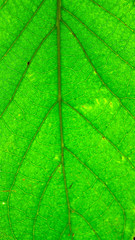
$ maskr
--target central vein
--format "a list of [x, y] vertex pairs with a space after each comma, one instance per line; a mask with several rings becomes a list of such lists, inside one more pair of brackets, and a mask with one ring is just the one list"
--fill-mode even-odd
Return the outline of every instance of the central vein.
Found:
[[70, 232], [71, 234], [71, 217], [70, 210], [71, 212], [70, 206], [68, 194], [66, 179], [64, 163], [64, 143], [63, 134], [62, 117], [62, 102], [61, 85], [61, 40], [60, 35], [61, 35], [60, 31], [61, 31], [60, 25], [61, 17], [61, 0], [57, 0], [57, 47], [58, 67], [58, 96], [59, 112], [60, 126], [61, 144], [61, 161], [63, 173], [64, 183], [65, 187], [66, 195], [68, 210], [68, 221]]

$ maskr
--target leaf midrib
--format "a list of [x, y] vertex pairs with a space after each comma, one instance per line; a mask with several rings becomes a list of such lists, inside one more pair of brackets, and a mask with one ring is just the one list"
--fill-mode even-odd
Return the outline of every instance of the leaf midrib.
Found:
[[61, 161], [63, 174], [65, 190], [66, 194], [67, 205], [68, 209], [68, 222], [70, 233], [70, 234], [72, 233], [71, 226], [71, 211], [69, 199], [67, 187], [66, 174], [65, 174], [64, 157], [64, 144], [63, 131], [63, 127], [62, 110], [62, 100], [61, 83], [61, 0], [57, 0], [57, 24], [56, 22], [57, 30], [57, 55], [58, 75], [58, 96], [59, 114], [60, 128], [61, 146]]
[[[82, 49], [85, 54], [86, 57], [90, 63], [94, 71], [95, 71], [102, 83], [111, 94], [118, 100], [120, 104], [128, 113], [135, 121], [135, 117], [122, 102], [120, 97], [114, 93], [104, 81], [101, 77], [97, 70], [91, 61], [91, 60], [84, 48], [82, 44], [70, 27], [69, 27], [67, 23], [65, 23], [60, 17], [60, 21], [64, 23], [64, 24], [74, 36], [78, 42]], [[23, 31], [24, 31], [27, 26], [31, 21], [39, 10], [45, 1], [46, 0], [43, 0], [40, 4], [36, 10], [33, 15], [26, 24], [13, 43], [12, 43], [10, 47], [3, 56], [0, 60], [0, 61], [5, 57], [12, 47], [16, 42], [21, 35]], [[30, 64], [26, 67], [26, 68], [18, 84], [17, 85], [13, 94], [7, 105], [1, 114], [0, 117], [2, 117], [2, 116], [12, 101], [23, 79], [26, 72], [27, 72], [27, 68], [28, 68]], [[92, 31], [93, 34], [102, 41], [103, 41], [105, 45], [107, 45], [108, 48], [112, 49], [113, 52], [123, 61], [127, 64], [133, 69], [134, 69], [134, 66], [131, 65], [119, 55], [107, 44], [96, 34]], [[35, 51], [29, 62], [31, 63], [31, 62], [36, 54], [38, 50], [42, 44], [41, 44], [51, 33], [55, 28], [55, 24], [54, 26], [51, 30], [41, 42]], [[62, 6], [61, 7], [62, 9], [66, 11], [74, 17], [79, 21], [91, 32], [91, 29], [90, 29], [79, 19], [73, 14]], [[92, 2], [99, 6], [97, 3], [92, 0], [89, 0]], [[101, 6], [99, 7], [103, 8], [105, 11], [109, 12]], [[127, 25], [124, 23], [123, 21], [124, 25]], [[117, 18], [116, 15], [115, 17]]]
[[[65, 187], [67, 198], [67, 202], [69, 213], [69, 223], [70, 231], [71, 231], [70, 214], [71, 208], [70, 208], [68, 195], [66, 181], [65, 173], [64, 160], [64, 148], [66, 149], [66, 147], [64, 147], [63, 130], [62, 123], [62, 102], [61, 85], [61, 63], [60, 42], [60, 26], [61, 18], [60, 14], [61, 10], [61, 0], [57, 0], [58, 7], [57, 10], [57, 38], [58, 56], [58, 95], [59, 113], [60, 123], [61, 141], [61, 161], [63, 169], [63, 173], [64, 179]], [[35, 138], [35, 137], [34, 137], [30, 143], [31, 145]], [[28, 148], [25, 155], [24, 156], [26, 155], [29, 149], [29, 146]], [[43, 0], [41, 4], [39, 5], [44, 4], [42, 3], [46, 0]], [[57, 170], [58, 165], [54, 171]], [[49, 179], [47, 184], [49, 183], [50, 179]], [[17, 174], [15, 176], [18, 174], [18, 170], [17, 169]], [[28, 68], [27, 66], [26, 70]], [[56, 104], [55, 102], [54, 106]], [[75, 109], [74, 109], [75, 111], [77, 110]], [[38, 132], [40, 130], [39, 128]], [[25, 75], [24, 73], [23, 76]], [[83, 117], [85, 118], [84, 115]], [[15, 92], [16, 94], [16, 91]], [[47, 114], [48, 116], [48, 113]], [[53, 173], [52, 174], [53, 176]]]

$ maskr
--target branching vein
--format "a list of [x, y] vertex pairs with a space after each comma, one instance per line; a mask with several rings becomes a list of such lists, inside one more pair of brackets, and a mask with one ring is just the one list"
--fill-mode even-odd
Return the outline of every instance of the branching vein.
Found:
[[126, 222], [126, 214], [124, 209], [120, 202], [119, 202], [117, 198], [111, 190], [103, 180], [96, 174], [91, 170], [93, 169], [91, 169], [77, 157], [72, 151], [65, 147], [66, 150], [75, 158], [86, 168], [101, 182], [110, 193], [113, 197], [113, 198], [118, 204], [122, 211], [124, 220], [124, 223], [122, 235], [124, 235], [125, 228]]
[[119, 58], [129, 66], [133, 69], [135, 69], [135, 67], [130, 64], [129, 62], [124, 59], [116, 52], [111, 48], [113, 47], [111, 47], [102, 39], [93, 31], [84, 23], [77, 17], [72, 13], [68, 10], [63, 7], [62, 8], [62, 9], [73, 17], [79, 22], [90, 32], [97, 38], [102, 42], [103, 42], [103, 44], [107, 47]]
[[93, 0], [89, 0], [99, 7], [109, 14], [115, 18], [123, 24], [131, 31], [135, 33], [135, 31], [129, 26], [118, 17], [109, 11], [99, 4]]
[[135, 167], [126, 155], [122, 153], [112, 141], [105, 136], [104, 137], [104, 134], [97, 129], [92, 123], [93, 122], [91, 122], [81, 113], [76, 109], [73, 107], [68, 103], [64, 101], [62, 102], [72, 109], [87, 121], [92, 127], [94, 129], [104, 138], [105, 137], [105, 138], [118, 152], [123, 156], [124, 156], [131, 166], [133, 170], [134, 169], [135, 171]]
[[93, 64], [90, 58], [84, 48], [82, 44], [78, 38], [72, 30], [67, 24], [67, 22], [66, 24], [62, 18], [61, 20], [62, 22], [73, 35], [79, 44], [83, 51], [85, 55], [92, 67], [94, 71], [97, 75], [102, 83], [111, 94], [118, 100], [120, 104], [131, 117], [135, 120], [135, 116], [133, 116], [133, 115], [123, 104], [120, 99], [108, 86], [101, 77], [97, 70]]
[[12, 191], [14, 185], [18, 174], [26, 156], [29, 151], [29, 150], [31, 147], [35, 139], [42, 127], [45, 121], [50, 113], [57, 103], [56, 101], [49, 110], [47, 114], [45, 116], [38, 128], [36, 132], [30, 142], [28, 146], [26, 151], [25, 152], [19, 165], [15, 175], [11, 186], [9, 192], [7, 200], [8, 212], [8, 218], [12, 234], [13, 234], [14, 238], [15, 240], [16, 238], [14, 234], [14, 232], [12, 228], [12, 225], [10, 217], [10, 204], [9, 204]]
[[58, 168], [59, 166], [60, 168], [60, 164], [58, 165], [57, 166], [52, 173], [49, 178], [45, 186], [40, 198], [39, 201], [36, 214], [34, 219], [33, 230], [33, 240], [35, 239], [35, 227], [38, 215], [39, 215], [40, 205], [41, 207], [41, 202], [43, 198], [49, 184], [51, 180]]
[[[19, 38], [30, 23], [41, 7], [45, 1], [46, 0], [42, 0], [42, 2], [41, 2], [32, 16], [26, 24], [19, 34], [8, 49], [5, 53], [1, 58], [0, 61], [3, 60], [3, 59], [8, 53], [12, 48]], [[6, 0], [5, 2], [7, 2]]]
[[20, 79], [20, 80], [17, 85], [14, 92], [7, 105], [1, 114], [0, 117], [1, 118], [9, 106], [13, 100], [16, 94], [16, 93], [18, 90], [23, 80], [25, 75], [26, 75], [28, 68], [29, 68], [32, 61], [40, 48], [44, 42], [56, 28], [56, 26], [54, 26], [51, 30], [42, 40], [39, 45], [36, 49], [29, 62], [29, 63], [25, 69], [25, 71], [23, 73], [21, 78]]

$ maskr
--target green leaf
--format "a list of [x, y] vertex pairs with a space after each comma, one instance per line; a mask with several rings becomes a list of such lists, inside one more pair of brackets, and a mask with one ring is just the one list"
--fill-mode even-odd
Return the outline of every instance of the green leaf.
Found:
[[130, 0], [109, 1], [97, 0], [32, 0], [0, 0], [0, 85], [1, 89], [0, 104], [0, 232], [0, 239], [17, 240], [90, 240], [132, 240], [135, 233], [135, 153], [134, 149], [135, 139], [135, 95], [135, 12], [134, 1]]

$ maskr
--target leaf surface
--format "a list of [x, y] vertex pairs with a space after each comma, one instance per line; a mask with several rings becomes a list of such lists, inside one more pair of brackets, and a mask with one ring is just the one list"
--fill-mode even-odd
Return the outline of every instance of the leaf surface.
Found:
[[118, 1], [88, 0], [32, 0], [20, 0], [16, 1], [10, 0], [0, 0], [0, 84], [1, 91], [0, 102], [0, 163], [1, 167], [0, 178], [0, 239], [31, 240], [98, 240], [132, 240], [135, 233], [135, 154], [134, 148], [135, 142], [135, 95], [135, 10], [133, 1], [122, 0]]

